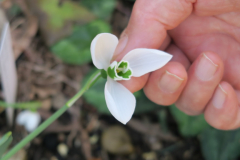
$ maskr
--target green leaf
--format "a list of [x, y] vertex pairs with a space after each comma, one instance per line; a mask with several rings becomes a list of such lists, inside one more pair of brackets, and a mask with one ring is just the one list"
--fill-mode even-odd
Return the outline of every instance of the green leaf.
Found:
[[135, 96], [137, 101], [136, 108], [134, 113], [137, 114], [143, 114], [143, 113], [155, 111], [160, 109], [162, 106], [156, 104], [149, 100], [144, 93], [143, 90], [139, 90], [141, 91], [135, 92], [139, 95]]
[[178, 126], [180, 133], [184, 136], [193, 136], [197, 135], [201, 132], [208, 127], [209, 127], [208, 123], [206, 122], [203, 115], [195, 116], [191, 116], [187, 115], [175, 107], [175, 105], [172, 105], [170, 108], [170, 110], [173, 116], [178, 124]]
[[8, 147], [11, 143], [13, 138], [12, 137], [12, 133], [10, 132], [6, 133], [0, 140], [0, 157], [2, 157], [2, 156]]
[[162, 131], [166, 133], [168, 133], [169, 132], [168, 125], [167, 109], [168, 108], [163, 108], [165, 109], [162, 109], [157, 112], [158, 118], [161, 128]]
[[79, 25], [84, 25], [89, 23], [97, 18], [89, 9], [79, 3], [70, 0], [66, 1], [58, 0], [35, 0], [33, 1], [29, 0], [28, 3], [28, 7], [35, 11], [34, 13], [39, 21], [38, 25], [41, 32], [42, 37], [44, 41], [49, 47], [53, 45], [64, 38], [68, 36], [72, 33], [74, 26]]
[[[110, 113], [106, 105], [104, 93], [104, 89], [106, 81], [106, 79], [101, 78], [86, 92], [83, 96], [87, 102], [97, 108], [98, 112], [102, 113], [103, 114], [110, 114]], [[150, 101], [145, 95], [143, 91], [137, 91], [139, 92], [135, 92], [134, 94], [137, 100], [137, 103], [136, 108], [134, 114], [140, 114], [156, 110], [162, 107]], [[84, 85], [88, 79], [92, 72], [96, 71], [94, 70], [91, 72], [84, 78], [83, 83]]]
[[206, 160], [235, 160], [240, 154], [239, 150], [240, 146], [240, 129], [233, 131], [222, 131], [212, 128], [210, 128], [206, 130], [200, 135], [200, 139], [202, 151], [204, 156]]
[[79, 26], [75, 28], [72, 34], [72, 35], [67, 38], [62, 40], [57, 43], [51, 48], [53, 53], [62, 60], [66, 63], [73, 64], [77, 64], [79, 65], [91, 62], [90, 46], [91, 42], [96, 35], [103, 32], [110, 32], [110, 28], [109, 24], [108, 24], [103, 21], [99, 20], [96, 20], [84, 26]]
[[21, 11], [20, 7], [16, 4], [12, 4], [10, 10], [9, 8], [8, 13], [9, 11], [8, 16], [12, 17], [11, 18], [20, 14], [21, 12]]
[[116, 0], [100, 0], [102, 1], [98, 0], [81, 0], [81, 4], [85, 6], [94, 13], [97, 17], [102, 19], [106, 19], [110, 18], [111, 14], [114, 9], [116, 5]]
[[94, 17], [90, 11], [86, 8], [77, 4], [77, 3], [70, 1], [64, 1], [60, 6], [59, 1], [60, 0], [38, 0], [39, 7], [40, 7], [43, 12], [47, 15], [48, 19], [47, 23], [44, 25], [47, 25], [49, 29], [59, 29], [65, 26], [66, 22], [71, 21], [80, 21], [83, 23], [89, 22], [89, 19], [93, 19]]

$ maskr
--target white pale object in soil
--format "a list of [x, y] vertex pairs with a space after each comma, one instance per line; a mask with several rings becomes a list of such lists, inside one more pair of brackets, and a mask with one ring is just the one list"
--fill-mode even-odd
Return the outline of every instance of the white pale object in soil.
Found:
[[41, 118], [38, 112], [34, 112], [27, 110], [20, 112], [18, 115], [16, 120], [18, 125], [23, 125], [29, 133], [30, 132], [31, 132], [37, 128], [41, 120]]
[[[135, 109], [136, 104], [136, 100], [133, 94], [126, 88], [121, 84], [116, 81], [119, 80], [127, 80], [131, 79], [131, 76], [135, 77], [139, 77], [143, 75], [156, 70], [164, 66], [168, 62], [169, 62], [172, 57], [172, 55], [162, 51], [154, 49], [141, 48], [135, 49], [127, 53], [122, 59], [122, 61], [126, 62], [126, 66], [122, 68], [118, 68], [120, 64], [115, 62], [111, 64], [111, 60], [118, 43], [118, 38], [114, 35], [107, 33], [101, 33], [96, 36], [93, 40], [91, 44], [91, 53], [93, 64], [99, 69], [104, 69], [108, 73], [113, 73], [113, 75], [108, 74], [107, 81], [105, 88], [105, 99], [109, 110], [114, 117], [119, 121], [125, 125], [131, 118]], [[119, 79], [119, 72], [125, 73], [128, 69], [131, 75], [127, 78], [123, 77]], [[113, 70], [110, 72], [108, 72], [108, 69]]]

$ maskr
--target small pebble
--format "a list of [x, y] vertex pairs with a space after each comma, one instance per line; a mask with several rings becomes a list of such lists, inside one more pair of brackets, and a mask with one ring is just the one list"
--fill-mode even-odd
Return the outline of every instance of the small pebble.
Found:
[[157, 160], [157, 156], [155, 152], [146, 152], [145, 154], [144, 152], [142, 156], [144, 160]]
[[53, 156], [49, 159], [52, 160], [59, 160], [54, 156]]
[[62, 157], [66, 157], [68, 153], [68, 148], [66, 144], [62, 143], [60, 143], [57, 148], [58, 152]]
[[103, 132], [101, 139], [102, 145], [105, 150], [113, 154], [120, 155], [125, 155], [133, 153], [134, 149], [133, 145], [132, 145], [130, 137], [128, 133], [124, 127], [118, 126], [113, 126], [111, 127], [110, 127]]
[[96, 144], [98, 142], [99, 138], [99, 136], [95, 134], [94, 135], [90, 137], [90, 143], [92, 144]]

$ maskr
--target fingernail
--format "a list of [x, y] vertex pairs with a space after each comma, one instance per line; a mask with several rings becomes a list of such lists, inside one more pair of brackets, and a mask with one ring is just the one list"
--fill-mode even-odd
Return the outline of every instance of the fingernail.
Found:
[[223, 107], [225, 100], [227, 96], [227, 93], [219, 83], [219, 87], [217, 89], [217, 91], [216, 91], [212, 100], [212, 103], [215, 108], [220, 109]]
[[123, 33], [123, 34], [120, 39], [119, 42], [119, 43], [115, 51], [114, 55], [117, 55], [123, 51], [128, 41], [128, 37], [127, 34]]
[[200, 61], [196, 69], [196, 74], [201, 80], [206, 81], [211, 79], [214, 75], [218, 67], [218, 65], [213, 62], [210, 58], [205, 55], [207, 54], [203, 54], [203, 56], [202, 56]]
[[161, 78], [159, 84], [159, 88], [163, 91], [169, 93], [173, 93], [177, 91], [181, 85], [184, 79], [181, 78], [176, 75], [171, 73], [167, 71], [166, 71], [162, 77]]

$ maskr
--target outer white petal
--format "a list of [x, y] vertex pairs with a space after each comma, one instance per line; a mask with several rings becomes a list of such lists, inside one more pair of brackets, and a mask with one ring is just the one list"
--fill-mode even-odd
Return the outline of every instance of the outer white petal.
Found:
[[172, 57], [172, 55], [162, 51], [154, 49], [149, 49], [141, 48], [139, 49], [135, 49], [131, 51], [124, 56], [122, 60], [127, 61], [128, 61], [131, 69], [132, 69], [133, 73], [133, 75], [131, 76], [138, 77], [139, 77], [145, 74], [153, 71], [158, 69], [162, 67], [168, 62], [169, 62]]
[[115, 35], [108, 33], [100, 33], [102, 34], [98, 34], [93, 40], [91, 44], [91, 53], [93, 64], [99, 69], [105, 69], [105, 70], [109, 67], [110, 63], [111, 60], [115, 50], [118, 43], [118, 39]]
[[134, 112], [136, 104], [136, 100], [133, 94], [126, 88], [121, 84], [115, 81], [108, 77], [107, 82], [105, 86], [105, 97], [108, 109], [115, 118], [122, 123], [125, 124], [130, 120]]
[[17, 115], [16, 121], [18, 123], [16, 124], [23, 125], [27, 122], [25, 121], [27, 121], [26, 116], [28, 113], [27, 112], [29, 111], [26, 110], [21, 112]]
[[30, 112], [32, 111], [25, 110], [18, 114], [17, 119], [17, 123], [20, 125], [24, 125], [24, 126], [28, 132], [32, 132], [35, 128], [36, 129], [40, 122], [41, 118], [39, 114], [40, 113], [34, 112]]
[[41, 118], [39, 114], [40, 113], [34, 112], [36, 113], [32, 112], [30, 116], [29, 114], [29, 119], [27, 123], [25, 125], [26, 130], [29, 132], [31, 132], [37, 128], [41, 120]]

